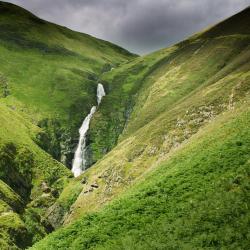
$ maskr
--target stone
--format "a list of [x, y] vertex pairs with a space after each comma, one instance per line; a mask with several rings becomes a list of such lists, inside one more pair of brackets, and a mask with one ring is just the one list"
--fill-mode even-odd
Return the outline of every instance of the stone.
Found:
[[98, 188], [100, 186], [96, 183], [94, 183], [90, 185], [92, 186], [90, 187], [94, 188]]
[[81, 184], [87, 184], [87, 178], [85, 177], [81, 180]]
[[178, 119], [176, 125], [177, 127], [181, 127], [185, 125], [184, 124], [186, 123], [186, 121], [182, 119]]
[[48, 186], [46, 182], [42, 182], [41, 186], [42, 190], [44, 193], [48, 193], [51, 192], [51, 188]]

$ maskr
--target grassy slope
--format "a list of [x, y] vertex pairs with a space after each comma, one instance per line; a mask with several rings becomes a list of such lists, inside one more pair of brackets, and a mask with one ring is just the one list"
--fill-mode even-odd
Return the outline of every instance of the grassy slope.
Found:
[[119, 199], [114, 201], [99, 212], [91, 213], [74, 223], [53, 233], [33, 247], [32, 249], [177, 249], [209, 249], [213, 248], [236, 249], [247, 249], [250, 240], [248, 230], [250, 217], [248, 208], [250, 204], [249, 189], [249, 176], [250, 172], [249, 157], [249, 143], [250, 135], [247, 126], [250, 116], [249, 101], [233, 111], [229, 111], [217, 118], [186, 143], [183, 147], [175, 152], [170, 159], [162, 163], [157, 169], [143, 178], [144, 180], [140, 182]]
[[[131, 57], [130, 53], [117, 46], [84, 34], [72, 31], [66, 28], [41, 20], [25, 10], [13, 5], [4, 3], [0, 3], [1, 59], [1, 71], [9, 81], [9, 85], [10, 91], [14, 97], [31, 107], [33, 106], [42, 113], [49, 113], [61, 115], [63, 119], [68, 119], [70, 109], [74, 105], [78, 105], [82, 99], [83, 101], [79, 108], [83, 112], [86, 100], [94, 102], [94, 91], [96, 83], [91, 82], [91, 74], [96, 75], [100, 74], [105, 64], [116, 64], [125, 61]], [[89, 102], [89, 106], [94, 103]]]
[[[1, 68], [0, 73], [0, 96], [7, 94], [7, 97], [0, 101], [21, 111], [24, 110], [37, 122], [48, 131], [47, 132], [51, 138], [42, 140], [40, 144], [46, 149], [57, 159], [60, 159], [61, 154], [52, 150], [60, 150], [59, 142], [53, 142], [61, 140], [64, 144], [66, 140], [70, 141], [68, 152], [75, 146], [75, 141], [78, 137], [78, 129], [83, 119], [89, 111], [90, 107], [96, 103], [96, 88], [99, 75], [103, 72], [107, 70], [112, 66], [125, 62], [135, 56], [127, 51], [115, 45], [105, 41], [97, 39], [88, 35], [72, 31], [68, 29], [42, 20], [23, 9], [14, 5], [0, 2], [0, 64]], [[72, 158], [71, 153], [66, 164], [70, 165]], [[48, 118], [57, 121], [45, 124]], [[53, 145], [45, 145], [50, 142]], [[59, 124], [60, 129], [55, 124]]]
[[[56, 198], [51, 192], [47, 197], [42, 196], [41, 183], [46, 182], [55, 192], [60, 192], [71, 173], [67, 168], [55, 160], [36, 145], [33, 140], [35, 134], [41, 129], [30, 123], [28, 119], [21, 114], [1, 104], [0, 107], [0, 118], [1, 122], [0, 131], [0, 176], [1, 180], [0, 187], [1, 206], [0, 213], [0, 233], [1, 237], [0, 248], [5, 250], [9, 247], [23, 247], [32, 243], [31, 227], [26, 224], [28, 208], [25, 210], [26, 204], [29, 203], [28, 207], [33, 207], [38, 207], [36, 215], [38, 220], [32, 224], [36, 226], [36, 232], [32, 232], [38, 235], [38, 239], [45, 235], [46, 231], [40, 223], [44, 213], [43, 209], [53, 204]], [[38, 204], [42, 202], [43, 208]], [[30, 203], [31, 199], [34, 204]]]
[[[0, 191], [1, 200], [0, 217], [0, 248], [5, 249], [26, 246], [38, 240], [51, 230], [51, 226], [44, 216], [48, 207], [52, 205], [71, 175], [70, 171], [64, 166], [55, 160], [37, 145], [38, 144], [52, 154], [55, 158], [60, 159], [60, 142], [69, 141], [69, 162], [72, 156], [71, 148], [75, 145], [74, 139], [78, 137], [78, 129], [84, 117], [88, 113], [91, 106], [96, 103], [96, 88], [98, 77], [112, 66], [125, 62], [134, 56], [127, 51], [113, 44], [42, 20], [25, 10], [12, 4], [0, 2], [0, 113], [0, 176], [1, 180]], [[49, 189], [45, 192], [41, 186], [44, 181]]]
[[108, 73], [103, 74], [102, 79], [107, 95], [103, 101], [99, 110], [91, 122], [89, 137], [90, 150], [92, 163], [94, 163], [115, 146], [119, 136], [123, 131], [137, 98], [137, 94], [144, 82], [158, 66], [169, 60], [166, 58], [175, 48], [169, 48], [144, 57], [140, 57], [130, 62], [124, 64]]
[[[63, 192], [60, 198], [63, 204], [72, 202], [71, 191], [80, 190], [80, 181], [84, 179], [82, 192], [69, 211], [65, 224], [78, 220], [54, 233], [36, 245], [34, 249], [56, 248], [69, 249], [85, 248], [108, 249], [167, 249], [233, 248], [246, 249], [249, 239], [247, 231], [249, 224], [249, 196], [247, 195], [249, 174], [249, 101], [250, 73], [249, 22], [250, 14], [248, 9], [205, 32], [197, 34], [189, 39], [170, 48], [162, 50], [124, 65], [104, 75], [109, 94], [104, 100], [92, 124], [93, 147], [99, 155], [98, 148], [103, 145], [97, 140], [105, 134], [108, 143], [120, 134], [114, 131], [122, 121], [121, 130], [126, 121], [125, 113], [129, 106], [121, 107], [129, 100], [133, 101], [134, 107], [123, 133], [120, 137], [118, 145], [100, 161], [80, 177], [74, 180]], [[115, 200], [101, 210], [102, 206], [122, 194], [122, 198]], [[110, 112], [106, 113], [102, 107], [110, 107]], [[113, 131], [112, 138], [108, 137], [107, 131]], [[98, 188], [90, 187], [94, 184], [98, 184]]]
[[[27, 231], [24, 224], [19, 215], [22, 210], [24, 206], [23, 202], [20, 196], [13, 191], [7, 184], [0, 180], [0, 199], [1, 197], [0, 204], [0, 234], [1, 238], [0, 243], [1, 249], [8, 249], [9, 246], [19, 245], [22, 246], [24, 242], [20, 239], [22, 234], [25, 242], [27, 234]], [[18, 239], [19, 243], [17, 244]]]

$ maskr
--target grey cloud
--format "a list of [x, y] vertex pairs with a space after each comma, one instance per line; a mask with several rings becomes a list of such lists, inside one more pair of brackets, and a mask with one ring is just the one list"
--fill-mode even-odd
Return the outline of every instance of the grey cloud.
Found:
[[80, 31], [118, 44], [136, 53], [146, 53], [167, 46], [185, 38], [187, 36], [236, 13], [237, 12], [250, 5], [250, 0], [172, 0], [52, 0], [11, 0], [10, 2], [20, 5], [42, 18], [68, 27], [74, 30]]

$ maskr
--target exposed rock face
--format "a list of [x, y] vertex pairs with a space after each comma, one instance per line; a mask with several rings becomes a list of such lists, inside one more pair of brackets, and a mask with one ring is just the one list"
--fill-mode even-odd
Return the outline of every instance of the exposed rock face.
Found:
[[66, 166], [71, 167], [72, 157], [72, 139], [69, 133], [65, 132], [61, 135], [60, 148], [60, 154], [61, 152], [60, 162], [62, 163]]
[[61, 226], [62, 225], [64, 216], [65, 216], [66, 212], [63, 207], [59, 203], [55, 203], [55, 204], [51, 206], [48, 210], [46, 215], [48, 220], [54, 229], [55, 229]]
[[61, 123], [56, 119], [44, 119], [40, 121], [39, 120], [38, 125], [41, 129], [42, 127], [42, 131], [37, 134], [36, 139], [36, 143], [43, 149], [47, 152], [55, 159], [59, 161], [65, 165], [66, 166], [70, 168], [72, 164], [73, 153], [73, 148], [75, 147], [75, 143], [73, 141], [70, 131], [67, 129], [63, 128]]

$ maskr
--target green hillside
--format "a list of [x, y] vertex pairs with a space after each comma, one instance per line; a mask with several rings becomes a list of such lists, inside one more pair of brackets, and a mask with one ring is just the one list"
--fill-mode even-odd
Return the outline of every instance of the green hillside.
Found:
[[[70, 171], [63, 165], [56, 161], [49, 155], [36, 145], [34, 139], [40, 129], [31, 123], [19, 113], [9, 108], [4, 105], [0, 104], [0, 118], [1, 122], [0, 129], [0, 218], [0, 233], [1, 237], [0, 244], [0, 249], [10, 249], [7, 247], [24, 247], [31, 244], [34, 239], [38, 240], [45, 236], [49, 231], [46, 225], [47, 221], [44, 216], [46, 208], [52, 205], [67, 182], [67, 177], [71, 176]], [[49, 187], [46, 192], [41, 188], [44, 182]], [[31, 224], [27, 223], [31, 218]], [[35, 219], [32, 219], [32, 213]]]
[[207, 126], [176, 152], [172, 154], [171, 159], [160, 164], [156, 170], [145, 176], [144, 180], [139, 182], [124, 195], [97, 213], [90, 213], [71, 225], [56, 231], [34, 246], [33, 249], [163, 249], [248, 249], [249, 243], [249, 207], [250, 203], [249, 190], [249, 180], [250, 168], [249, 161], [250, 135], [246, 127], [250, 120], [249, 102], [233, 112], [227, 112]]
[[[9, 249], [26, 248], [42, 238], [54, 229], [47, 217], [48, 208], [53, 205], [62, 190], [73, 176], [66, 166], [70, 167], [73, 155], [73, 150], [78, 140], [78, 130], [83, 119], [89, 111], [90, 107], [96, 103], [96, 87], [100, 76], [106, 71], [135, 57], [134, 55], [116, 45], [48, 22], [40, 19], [24, 9], [10, 3], [0, 2], [0, 199], [0, 249]], [[62, 161], [65, 165], [58, 162]]]
[[[0, 2], [0, 199], [0, 249], [91, 249], [249, 249], [250, 241], [249, 229], [250, 217], [249, 207], [250, 147], [250, 102], [250, 7], [232, 17], [171, 47], [140, 57], [110, 43], [42, 20], [25, 10], [12, 4]], [[104, 86], [106, 95], [93, 117], [87, 137], [87, 158], [89, 169], [75, 179], [69, 170], [78, 138], [78, 129], [92, 106], [96, 104], [96, 87], [100, 81]]]
[[[102, 75], [102, 79], [108, 92], [92, 122], [89, 137], [91, 158], [96, 164], [79, 177], [75, 179], [66, 187], [53, 207], [53, 217], [57, 218], [56, 225], [64, 224], [63, 228], [59, 229], [34, 246], [33, 249], [231, 249], [249, 249], [249, 197], [248, 193], [249, 165], [249, 99], [250, 77], [250, 10], [249, 8], [205, 31], [194, 35], [188, 39], [169, 48], [138, 58]], [[71, 194], [81, 192], [75, 201]], [[59, 214], [64, 210], [64, 216]]]
[[[42, 20], [32, 14], [21, 8], [11, 4], [0, 2], [0, 64], [1, 68], [0, 73], [0, 84], [3, 89], [0, 94], [6, 99], [1, 101], [20, 110], [26, 109], [26, 111], [38, 125], [44, 128], [46, 135], [41, 136], [41, 145], [58, 160], [66, 156], [67, 158], [65, 163], [70, 166], [72, 158], [70, 152], [75, 145], [75, 141], [78, 137], [78, 129], [83, 119], [89, 111], [90, 107], [96, 102], [96, 88], [99, 76], [104, 72], [117, 65], [126, 61], [134, 56], [127, 51], [119, 47], [108, 42], [97, 39], [88, 35], [75, 32], [63, 27]], [[64, 144], [66, 153], [60, 147], [60, 141]]]

